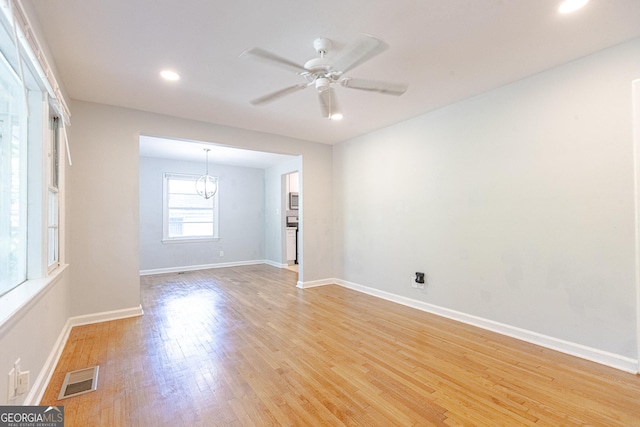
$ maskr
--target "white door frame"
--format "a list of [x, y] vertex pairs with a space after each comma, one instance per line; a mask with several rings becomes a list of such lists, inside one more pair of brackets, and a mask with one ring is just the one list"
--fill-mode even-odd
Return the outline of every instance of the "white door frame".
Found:
[[637, 347], [636, 360], [637, 362], [636, 373], [640, 372], [640, 79], [632, 81], [632, 102], [633, 104], [632, 111], [633, 143], [634, 161], [635, 198], [635, 271], [636, 293], [636, 337]]

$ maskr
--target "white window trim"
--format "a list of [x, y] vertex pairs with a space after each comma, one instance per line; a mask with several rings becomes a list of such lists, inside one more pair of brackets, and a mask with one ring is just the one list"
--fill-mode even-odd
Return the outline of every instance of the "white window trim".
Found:
[[[50, 105], [42, 99], [42, 94], [37, 92], [29, 92], [31, 104], [42, 103], [42, 108], [32, 108], [29, 126], [29, 132], [35, 142], [29, 141], [28, 158], [30, 164], [28, 198], [30, 202], [30, 207], [27, 218], [29, 234], [28, 238], [27, 273], [27, 280], [0, 297], [0, 332], [11, 327], [15, 319], [15, 315], [33, 304], [63, 277], [63, 273], [69, 265], [65, 263], [64, 234], [64, 215], [65, 211], [64, 190], [65, 169], [64, 164], [60, 162], [58, 197], [58, 262], [48, 267], [47, 249], [48, 229], [48, 197], [49, 193], [48, 176], [49, 165], [47, 160], [49, 131], [48, 120]], [[65, 147], [60, 146], [60, 157], [63, 158]]]
[[17, 313], [37, 302], [40, 296], [44, 295], [46, 291], [61, 279], [65, 270], [69, 264], [61, 264], [46, 277], [38, 279], [30, 279], [0, 297], [0, 335], [3, 335], [5, 330], [11, 327], [20, 316], [14, 317]]
[[219, 187], [214, 197], [215, 198], [213, 211], [214, 221], [214, 236], [198, 237], [182, 237], [172, 238], [168, 236], [168, 189], [167, 180], [172, 177], [181, 177], [198, 178], [198, 175], [179, 173], [165, 172], [163, 175], [162, 195], [163, 194], [162, 204], [163, 224], [162, 222], [163, 232], [163, 236], [161, 242], [165, 244], [202, 243], [203, 242], [215, 242], [220, 240], [219, 233]]
[[44, 88], [51, 98], [52, 107], [62, 118], [64, 125], [70, 124], [70, 111], [67, 105], [59, 85], [43, 51], [36, 37], [22, 5], [19, 0], [0, 0], [0, 10], [4, 16], [7, 27], [14, 28], [17, 36], [18, 42], [26, 55], [24, 59], [33, 68]]
[[[47, 117], [47, 126], [45, 129], [44, 136], [47, 140], [46, 149], [47, 177], [47, 194], [45, 234], [44, 238], [46, 243], [46, 256], [47, 272], [50, 273], [60, 265], [60, 240], [61, 194], [60, 194], [62, 170], [63, 171], [61, 151], [59, 124], [61, 120], [54, 113], [52, 105], [49, 105], [49, 109]], [[49, 262], [50, 254], [50, 248], [49, 233], [51, 229], [56, 229], [55, 244], [55, 254], [53, 262]], [[50, 223], [51, 213], [50, 211], [51, 207], [50, 200], [52, 194], [55, 194], [55, 224]]]
[[187, 238], [163, 238], [161, 242], [164, 244], [174, 244], [193, 243], [212, 242], [216, 242], [221, 239], [218, 237], [208, 237], [196, 238], [191, 237]]
[[[17, 313], [32, 306], [53, 286], [62, 278], [67, 266], [65, 258], [65, 191], [64, 187], [65, 169], [61, 159], [59, 174], [58, 203], [58, 264], [51, 269], [47, 268], [47, 210], [48, 202], [47, 181], [43, 173], [47, 168], [45, 143], [48, 126], [42, 119], [47, 116], [51, 110], [55, 110], [63, 119], [64, 124], [70, 124], [70, 114], [59, 87], [33, 32], [19, 1], [15, 0], [0, 0], [0, 25], [11, 34], [17, 35], [19, 47], [18, 54], [28, 66], [30, 72], [35, 72], [34, 78], [39, 89], [32, 91], [24, 90], [30, 102], [41, 103], [42, 108], [29, 109], [29, 146], [28, 151], [29, 169], [27, 197], [29, 201], [27, 219], [28, 229], [27, 280], [0, 297], [0, 331], [6, 331], [17, 319]], [[62, 160], [68, 146], [61, 147], [60, 151]], [[43, 122], [41, 127], [38, 122]]]
[[[58, 212], [56, 214], [56, 220], [54, 224], [49, 223], [49, 219], [51, 212], [47, 212], [47, 228], [46, 238], [47, 256], [46, 260], [49, 273], [56, 269], [60, 264], [60, 220], [60, 194], [57, 188], [49, 186], [48, 189], [48, 198], [54, 193], [56, 197], [56, 208]], [[49, 263], [49, 246], [51, 242], [49, 240], [50, 237], [49, 230], [56, 229], [55, 248], [55, 257], [53, 262]], [[48, 199], [47, 209], [51, 208], [51, 205]]]

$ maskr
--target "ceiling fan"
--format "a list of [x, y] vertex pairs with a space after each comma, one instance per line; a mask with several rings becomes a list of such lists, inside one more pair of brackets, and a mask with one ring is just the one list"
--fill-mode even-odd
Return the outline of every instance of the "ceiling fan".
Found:
[[344, 75], [349, 71], [367, 61], [386, 50], [389, 46], [381, 40], [367, 35], [362, 35], [358, 40], [331, 59], [326, 56], [332, 45], [330, 40], [326, 38], [318, 38], [312, 43], [319, 57], [312, 59], [301, 65], [275, 54], [257, 47], [244, 51], [241, 56], [246, 57], [281, 67], [294, 72], [303, 77], [304, 82], [284, 88], [255, 99], [250, 102], [254, 105], [262, 105], [309, 87], [313, 86], [318, 94], [323, 117], [335, 120], [342, 118], [332, 86], [337, 84], [343, 87], [399, 96], [407, 90], [407, 84], [371, 80], [357, 79]]

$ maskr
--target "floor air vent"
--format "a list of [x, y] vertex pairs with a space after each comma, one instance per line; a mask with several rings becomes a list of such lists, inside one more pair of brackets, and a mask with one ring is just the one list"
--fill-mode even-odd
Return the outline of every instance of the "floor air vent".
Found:
[[79, 395], [93, 391], [95, 391], [97, 387], [98, 371], [98, 366], [88, 368], [66, 373], [66, 375], [58, 399], [59, 400]]

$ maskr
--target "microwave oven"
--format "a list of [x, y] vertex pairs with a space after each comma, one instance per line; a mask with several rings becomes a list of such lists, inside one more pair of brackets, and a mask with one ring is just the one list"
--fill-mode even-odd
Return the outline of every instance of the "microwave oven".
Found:
[[289, 208], [292, 210], [298, 210], [299, 208], [299, 194], [296, 192], [290, 192], [289, 195]]

